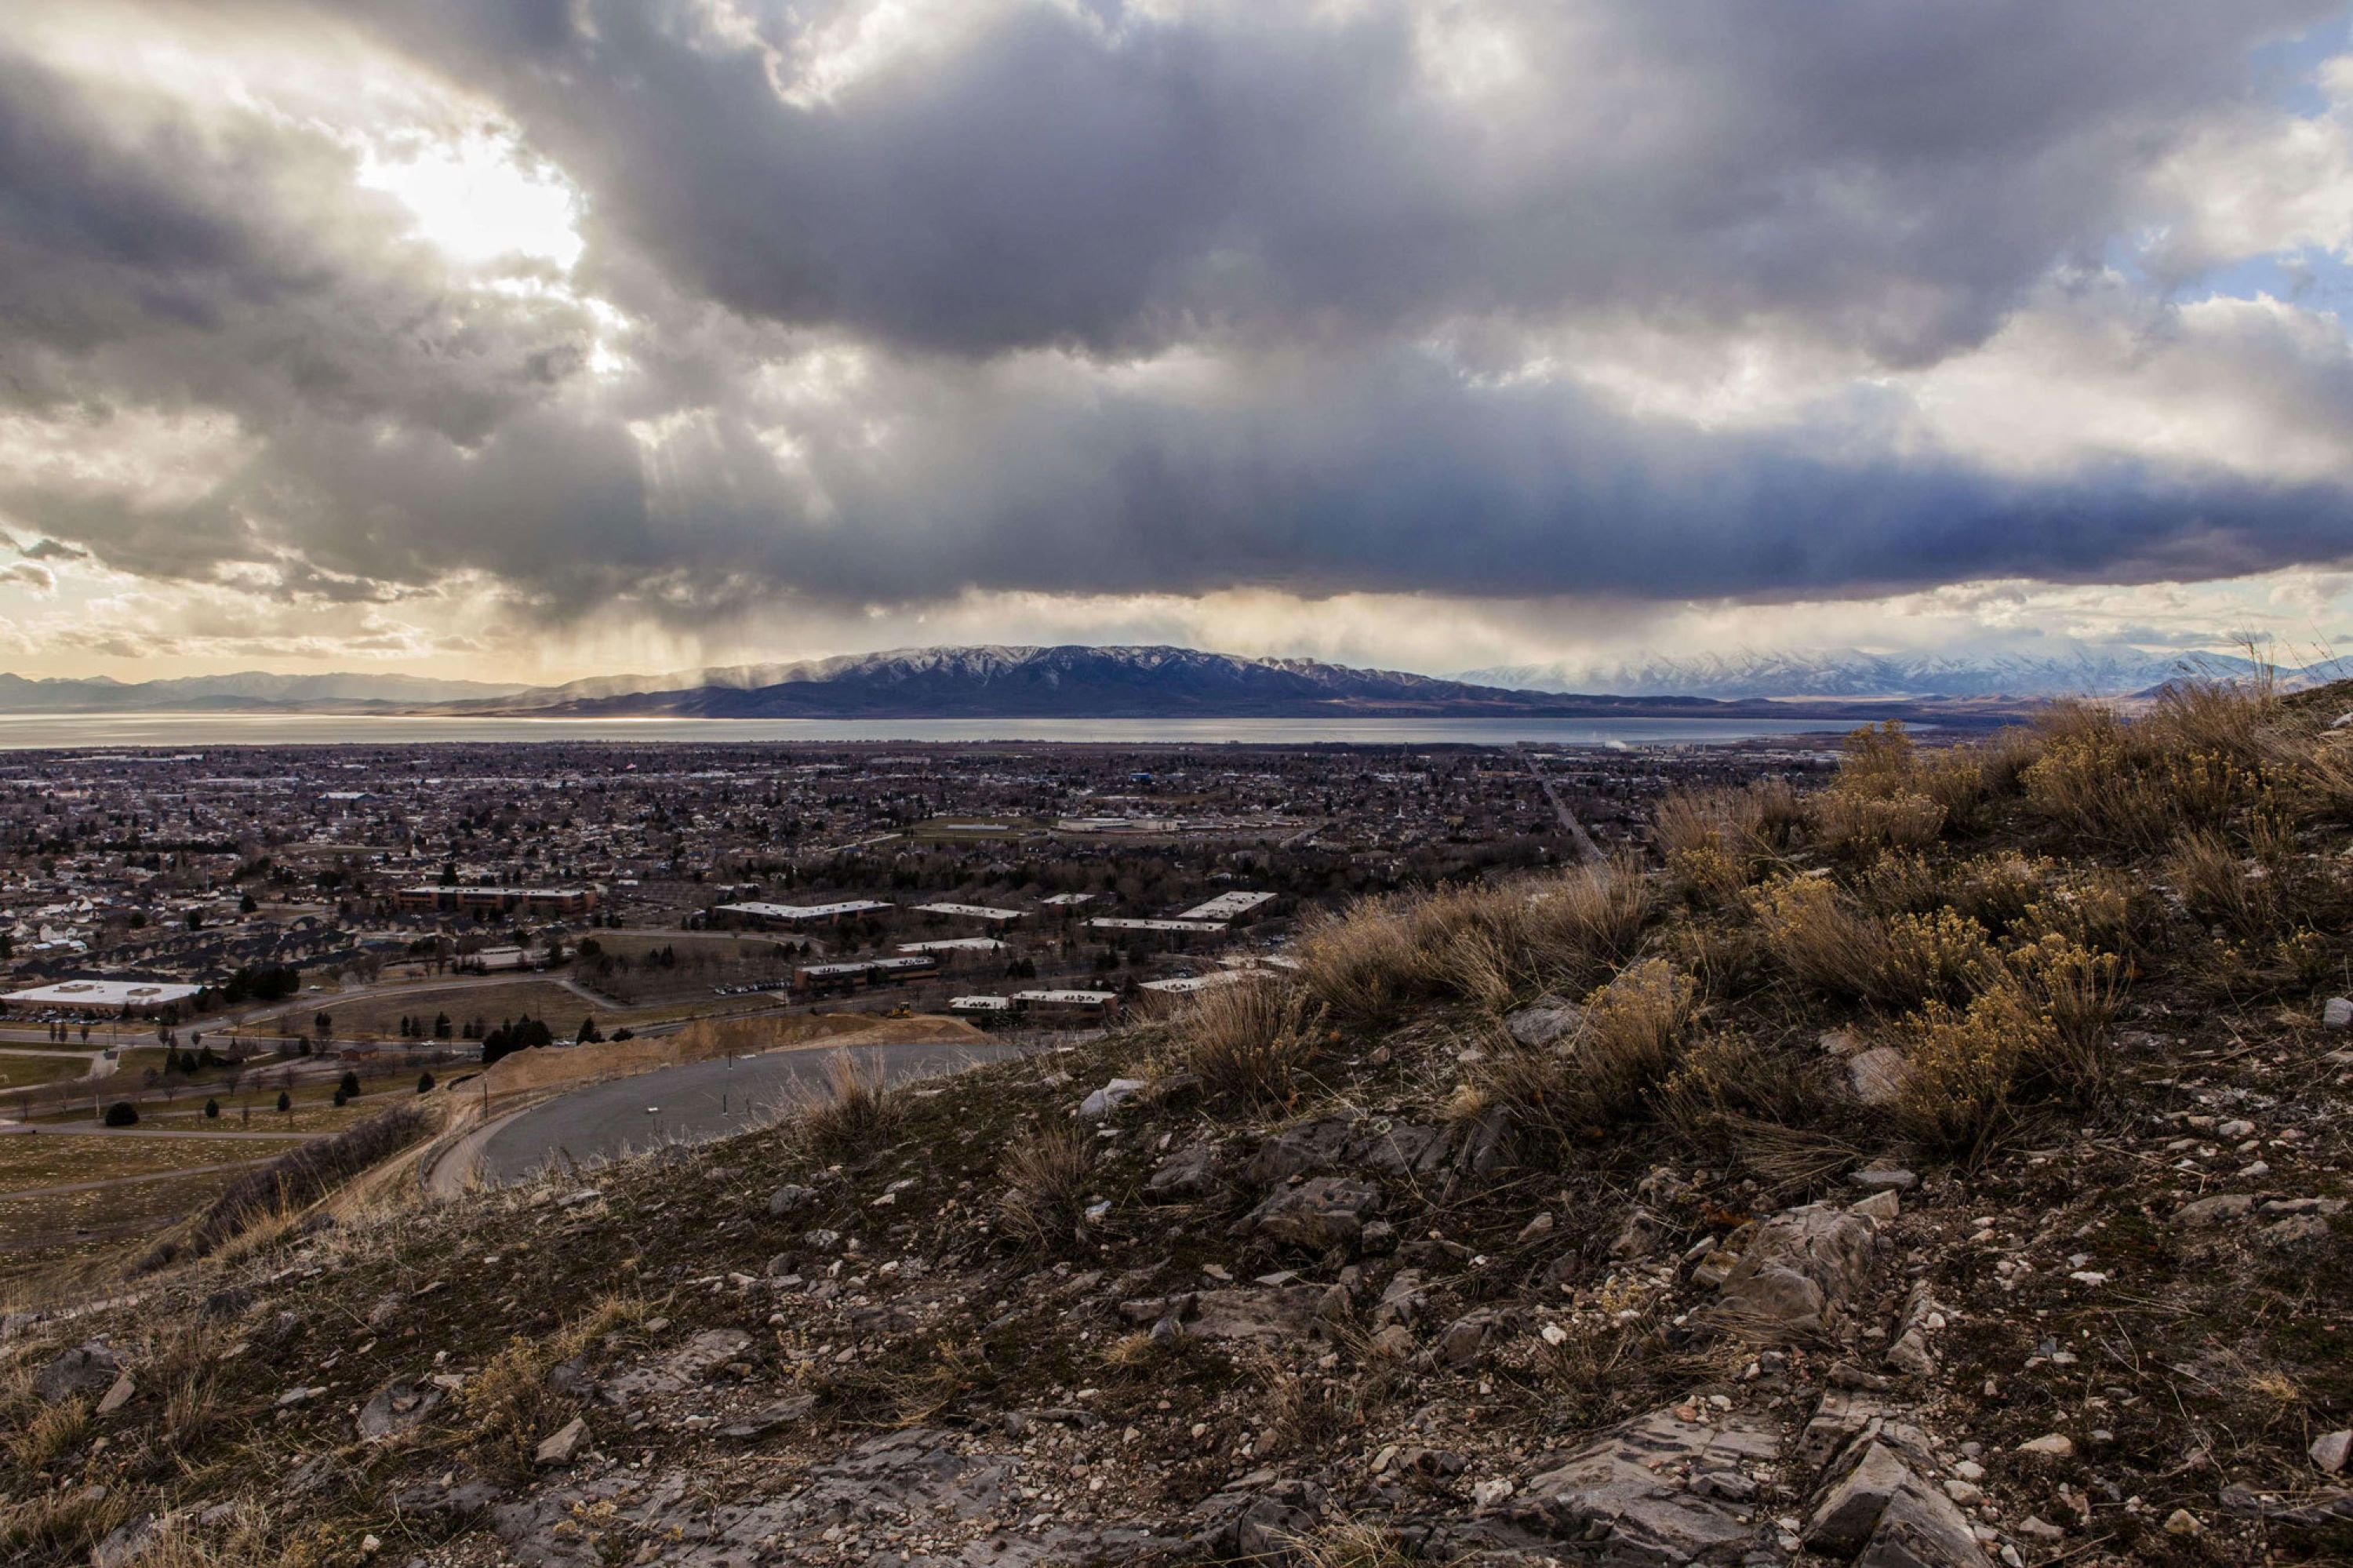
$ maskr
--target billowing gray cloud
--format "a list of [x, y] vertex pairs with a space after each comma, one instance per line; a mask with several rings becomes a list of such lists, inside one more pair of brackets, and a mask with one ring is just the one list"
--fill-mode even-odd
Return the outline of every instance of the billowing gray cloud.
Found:
[[[362, 187], [351, 143], [299, 115], [237, 104], [196, 113], [153, 84], [0, 53], [0, 414], [92, 420], [114, 407], [222, 413], [237, 438], [218, 478], [166, 500], [0, 466], [0, 520], [120, 568], [333, 604], [378, 604], [474, 573], [550, 617], [612, 604], [681, 627], [783, 599], [907, 604], [976, 589], [1196, 593], [1225, 588], [1820, 598], [2008, 575], [2078, 581], [2203, 577], [2352, 555], [2353, 368], [2340, 331], [2190, 319], [2105, 260], [2168, 214], [2156, 174], [2207, 124], [2256, 116], [2249, 49], [2343, 12], [2342, 0], [1757, 6], [1735, 0], [1468, 0], [1462, 4], [971, 5], [848, 71], [828, 55], [858, 5], [617, 0], [251, 0], [236, 14], [291, 38], [345, 25], [494, 109], [582, 189], [586, 254], [571, 275], [517, 261], [485, 278], [433, 251], [393, 198]], [[1957, 362], [2016, 363], [2015, 337], [2086, 345], [2034, 389], [2081, 370], [2086, 405], [2174, 379], [2295, 429], [2297, 461], [2267, 468], [2261, 440], [2136, 442], [2114, 408], [2062, 451], [1950, 419], [1916, 380]], [[1648, 341], [1829, 368], [1764, 417], [1663, 416], [1610, 390], [1648, 366], [1583, 364], [1590, 344]]]
[[965, 354], [1065, 343], [1114, 354], [1225, 329], [1305, 334], [1406, 328], [1456, 313], [1626, 310], [1719, 324], [1778, 314], [1901, 360], [1978, 336], [2059, 257], [2094, 260], [2134, 210], [2137, 185], [2199, 113], [2248, 91], [2248, 48], [2342, 9], [2331, 0], [1923, 4], [1845, 0], [1789, 11], [1737, 1], [1482, 0], [1478, 5], [1216, 3], [1178, 7], [986, 5], [949, 48], [916, 48], [814, 102], [786, 97], [831, 24], [861, 5], [646, 5], [638, 0], [385, 0], [372, 7], [386, 35], [495, 97], [595, 193], [598, 233], [654, 257], [679, 283], [744, 313]]

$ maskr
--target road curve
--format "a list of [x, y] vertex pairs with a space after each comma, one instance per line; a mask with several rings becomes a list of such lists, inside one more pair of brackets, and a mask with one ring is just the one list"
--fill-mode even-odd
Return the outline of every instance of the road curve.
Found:
[[[666, 1141], [701, 1142], [760, 1124], [796, 1104], [825, 1094], [827, 1064], [841, 1046], [812, 1044], [743, 1057], [671, 1066], [578, 1089], [492, 1123], [466, 1140], [474, 1144], [477, 1160], [444, 1160], [443, 1167], [470, 1166], [488, 1183], [509, 1182], [551, 1163], [578, 1167]], [[952, 1040], [862, 1044], [849, 1048], [852, 1058], [870, 1072], [879, 1067], [892, 1083], [932, 1075], [1018, 1054], [1018, 1046], [983, 1041]]]

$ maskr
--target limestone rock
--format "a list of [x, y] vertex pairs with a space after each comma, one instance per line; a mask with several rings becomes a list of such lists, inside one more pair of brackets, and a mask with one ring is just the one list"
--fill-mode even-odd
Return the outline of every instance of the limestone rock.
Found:
[[1360, 1240], [1366, 1223], [1383, 1207], [1380, 1189], [1369, 1183], [1345, 1179], [1319, 1177], [1273, 1193], [1234, 1227], [1237, 1234], [1258, 1234], [1281, 1244], [1313, 1249], [1350, 1248]]
[[127, 1371], [119, 1374], [97, 1405], [96, 1414], [101, 1417], [111, 1415], [127, 1404], [136, 1393], [136, 1383], [131, 1373]]
[[1727, 1564], [1739, 1562], [1758, 1534], [1743, 1506], [1687, 1489], [1693, 1476], [1736, 1472], [1777, 1459], [1779, 1446], [1773, 1431], [1736, 1414], [1707, 1423], [1685, 1420], [1672, 1410], [1660, 1410], [1629, 1422], [1574, 1453], [1557, 1467], [1526, 1480], [1503, 1515], [1522, 1526], [1576, 1544], [1581, 1558], [1624, 1564]]
[[771, 1217], [783, 1217], [797, 1212], [813, 1202], [818, 1195], [815, 1190], [807, 1186], [788, 1183], [778, 1187], [770, 1195], [766, 1211]]
[[2192, 1228], [2211, 1225], [2242, 1217], [2253, 1210], [2256, 1199], [2250, 1193], [2221, 1193], [2196, 1200], [2183, 1205], [2175, 1214], [2174, 1222], [2177, 1225]]
[[1182, 1202], [1208, 1195], [1215, 1188], [1219, 1152], [1215, 1145], [1205, 1141], [1190, 1144], [1168, 1156], [1155, 1170], [1144, 1191], [1147, 1202]]
[[156, 1521], [153, 1515], [142, 1513], [128, 1520], [107, 1534], [90, 1549], [89, 1561], [92, 1568], [129, 1568], [145, 1555], [155, 1538]]
[[1902, 1094], [1910, 1077], [1909, 1065], [1902, 1052], [1894, 1047], [1881, 1045], [1862, 1052], [1850, 1058], [1847, 1066], [1851, 1089], [1856, 1099], [1867, 1107], [1882, 1107], [1892, 1103]]
[[1535, 1050], [1552, 1045], [1574, 1033], [1583, 1023], [1586, 1010], [1566, 998], [1549, 993], [1505, 1016], [1504, 1024], [1513, 1039], [1521, 1045]]
[[355, 1422], [360, 1439], [373, 1441], [416, 1427], [446, 1398], [446, 1391], [432, 1383], [418, 1384], [406, 1378], [396, 1378], [380, 1386], [363, 1406]]
[[2324, 1435], [2315, 1439], [2308, 1448], [2309, 1456], [2315, 1465], [2326, 1473], [2333, 1475], [2340, 1473], [2345, 1469], [2349, 1457], [2353, 1457], [2353, 1431], [2340, 1430]]
[[1189, 1333], [1208, 1340], [1282, 1341], [1305, 1338], [1314, 1328], [1323, 1292], [1313, 1285], [1248, 1287], [1201, 1292], [1194, 1299], [1194, 1317], [1184, 1325]]
[[1082, 1118], [1092, 1120], [1103, 1119], [1147, 1086], [1145, 1080], [1115, 1077], [1108, 1081], [1104, 1086], [1090, 1093], [1082, 1103], [1079, 1113]]
[[1481, 1309], [1454, 1319], [1441, 1330], [1430, 1351], [1434, 1363], [1461, 1370], [1475, 1363], [1504, 1324], [1502, 1315], [1492, 1310]]
[[586, 1440], [587, 1427], [585, 1419], [575, 1416], [564, 1426], [542, 1441], [534, 1451], [534, 1462], [541, 1467], [560, 1467], [569, 1465]]
[[1943, 1490], [1926, 1486], [1893, 1446], [1871, 1440], [1842, 1475], [1820, 1493], [1802, 1538], [1809, 1548], [1838, 1556], [1851, 1556], [1866, 1568], [1978, 1568], [1983, 1557], [1967, 1519]]
[[44, 1403], [56, 1404], [72, 1398], [100, 1393], [109, 1389], [121, 1371], [119, 1360], [103, 1342], [94, 1340], [59, 1353], [35, 1376], [34, 1391]]
[[1841, 1305], [1865, 1280], [1873, 1261], [1876, 1230], [1872, 1222], [1829, 1205], [1813, 1204], [1784, 1212], [1763, 1224], [1725, 1281], [1715, 1317], [1723, 1325], [1769, 1338], [1820, 1331], [1832, 1324]]

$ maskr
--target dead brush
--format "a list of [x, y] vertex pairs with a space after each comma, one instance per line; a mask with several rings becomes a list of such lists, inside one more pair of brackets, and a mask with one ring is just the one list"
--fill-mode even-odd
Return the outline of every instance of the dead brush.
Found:
[[1315, 1002], [1303, 988], [1254, 978], [1203, 991], [1173, 1022], [1171, 1035], [1175, 1057], [1199, 1080], [1205, 1094], [1215, 1100], [1255, 1106], [1286, 1105], [1296, 1093], [1299, 1077], [1313, 1063], [1325, 1041], [1327, 1007]]
[[642, 1321], [649, 1308], [642, 1298], [609, 1294], [553, 1333], [539, 1340], [515, 1336], [467, 1382], [458, 1395], [459, 1407], [470, 1423], [474, 1440], [515, 1467], [528, 1466], [535, 1445], [576, 1413], [576, 1402], [550, 1387], [548, 1377], [553, 1369], [579, 1356], [607, 1336]]
[[2270, 737], [2282, 720], [2282, 704], [2274, 672], [2259, 657], [2253, 675], [2235, 679], [2189, 679], [2168, 683], [2140, 724], [2149, 729], [2151, 743], [2171, 752], [2204, 752], [2221, 755], [2249, 769], [2260, 768], [2271, 749]]
[[2212, 830], [2195, 830], [2178, 836], [2162, 864], [2162, 874], [2195, 917], [2242, 938], [2262, 938], [2276, 935], [2292, 922], [2284, 869], [2242, 857], [2221, 832]]
[[1920, 848], [1936, 842], [1946, 823], [1946, 808], [1926, 794], [1863, 795], [1834, 788], [1810, 798], [1810, 818], [1815, 839], [1829, 850], [1857, 855], [1883, 850]]
[[187, 1323], [162, 1336], [138, 1374], [140, 1383], [163, 1395], [161, 1420], [155, 1435], [164, 1448], [176, 1457], [199, 1453], [218, 1433], [217, 1421], [221, 1407], [217, 1371], [226, 1334], [210, 1324]]
[[27, 1472], [38, 1472], [82, 1446], [96, 1432], [90, 1406], [81, 1399], [68, 1399], [39, 1405], [27, 1418], [14, 1425], [5, 1437], [6, 1452], [14, 1466]]
[[301, 1560], [300, 1552], [281, 1552], [271, 1516], [261, 1506], [243, 1499], [205, 1510], [203, 1520], [185, 1513], [168, 1515], [157, 1522], [154, 1532], [135, 1559], [139, 1568], [259, 1568], [263, 1564], [289, 1564]]
[[1737, 1030], [1719, 1030], [1691, 1043], [1658, 1089], [1654, 1102], [1661, 1119], [1697, 1145], [1731, 1151], [1738, 1130], [1753, 1124], [1800, 1128], [1825, 1119], [1830, 1111], [1831, 1097], [1810, 1071], [1810, 1063], [1799, 1053], [1770, 1048]]
[[1403, 897], [1390, 895], [1357, 901], [1339, 915], [1314, 926], [1297, 946], [1300, 982], [1337, 1017], [1368, 1024], [1388, 1019], [1421, 996], [1428, 960], [1402, 915]]
[[1880, 982], [1880, 1000], [1899, 1003], [1968, 996], [1997, 968], [1997, 956], [1986, 928], [1977, 921], [1948, 907], [1926, 913], [1896, 915], [1886, 920], [1887, 962]]
[[1844, 899], [1833, 885], [1822, 878], [1786, 878], [1759, 889], [1751, 902], [1767, 950], [1774, 961], [1800, 985], [1827, 995], [1862, 999], [1879, 999], [1892, 958], [1885, 925]]
[[92, 1548], [132, 1516], [137, 1499], [128, 1487], [72, 1486], [36, 1493], [19, 1501], [0, 1503], [0, 1560], [14, 1563], [79, 1563], [90, 1560]]
[[2078, 1105], [2094, 1104], [2104, 1096], [2111, 1077], [2109, 1028], [2127, 985], [2121, 959], [2052, 936], [2025, 946], [2006, 957], [2007, 980], [1988, 996], [1997, 1010], [2008, 1012], [2021, 1049], [2020, 1073], [2049, 1094]]
[[1656, 888], [1637, 865], [1621, 859], [1574, 868], [1533, 891], [1527, 922], [1530, 939], [1541, 969], [1577, 983], [1589, 983], [1598, 968], [1623, 963], [1634, 956], [1659, 906]]
[[1282, 1538], [1292, 1558], [1304, 1568], [1411, 1568], [1419, 1557], [1409, 1552], [1402, 1538], [1386, 1527], [1372, 1522], [1341, 1518], [1305, 1532]]
[[1008, 1188], [998, 1206], [1006, 1229], [1023, 1244], [1045, 1252], [1058, 1250], [1084, 1241], [1085, 1212], [1095, 1171], [1094, 1141], [1081, 1128], [1068, 1125], [1050, 1125], [1021, 1137], [1008, 1148], [998, 1171]]
[[2184, 829], [2221, 826], [2239, 808], [2253, 802], [2270, 788], [2259, 746], [2242, 744], [2229, 715], [2234, 698], [2212, 702], [2176, 699], [2137, 724], [2129, 724], [2113, 710], [2093, 704], [2054, 705], [2037, 724], [2044, 741], [2040, 758], [2023, 770], [2020, 779], [2030, 805], [2044, 817], [2096, 842], [2141, 850], [2158, 848]]
[[2010, 1115], [2012, 1087], [2031, 1044], [2019, 1033], [2024, 1015], [2014, 996], [1988, 995], [1958, 1010], [1933, 1001], [1896, 1026], [1908, 1070], [1891, 1107], [1899, 1128], [1921, 1145], [1940, 1153], [1970, 1160], [1980, 1152]]
[[2166, 916], [2158, 901], [2144, 881], [2126, 872], [2099, 867], [2063, 870], [2026, 909], [2008, 933], [2014, 938], [2034, 939], [2055, 935], [2089, 949], [2127, 956], [2144, 949], [2162, 933]]
[[1647, 1098], [1673, 1070], [1694, 1003], [1694, 983], [1663, 959], [1651, 959], [1632, 966], [1588, 998], [1583, 1020], [1565, 1050], [1501, 1050], [1482, 1064], [1472, 1091], [1482, 1108], [1501, 1105], [1517, 1130], [1551, 1145], [1564, 1145], [1592, 1129], [1644, 1113]]
[[1799, 983], [1822, 993], [1894, 1006], [1912, 1006], [1930, 998], [1965, 994], [1989, 967], [1994, 953], [1985, 927], [1950, 909], [1896, 914], [1883, 921], [1858, 906], [1825, 879], [1788, 879], [1762, 891], [1755, 901], [1758, 921], [1773, 958]]
[[1652, 813], [1652, 840], [1673, 876], [1704, 903], [1728, 902], [1778, 860], [1788, 844], [1792, 826], [1805, 818], [1804, 805], [1787, 783], [1778, 779], [1759, 781], [1747, 788], [1700, 787], [1670, 790], [1660, 800]]
[[904, 1122], [905, 1106], [901, 1093], [890, 1084], [880, 1064], [861, 1065], [849, 1051], [839, 1051], [828, 1060], [826, 1070], [827, 1092], [799, 1112], [799, 1128], [814, 1148], [837, 1156], [854, 1157], [871, 1153], [896, 1136]]
[[1336, 1383], [1291, 1366], [1271, 1351], [1256, 1349], [1241, 1359], [1240, 1369], [1257, 1384], [1255, 1412], [1265, 1441], [1253, 1457], [1262, 1458], [1316, 1447], [1336, 1434], [1344, 1424], [1343, 1402]]

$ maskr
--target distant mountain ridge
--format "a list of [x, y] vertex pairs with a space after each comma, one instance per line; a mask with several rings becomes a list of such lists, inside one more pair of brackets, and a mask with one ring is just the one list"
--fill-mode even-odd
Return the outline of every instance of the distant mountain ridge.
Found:
[[248, 672], [230, 674], [126, 683], [105, 677], [31, 679], [0, 672], [0, 712], [61, 713], [210, 711], [368, 711], [497, 697], [523, 689], [520, 685], [391, 674], [344, 673], [302, 675]]
[[1400, 672], [1356, 669], [1311, 660], [1251, 658], [1167, 646], [986, 646], [893, 651], [779, 665], [699, 671], [676, 686], [630, 690], [635, 678], [602, 678], [448, 706], [443, 711], [563, 716], [651, 715], [762, 718], [955, 717], [1215, 717], [1381, 715], [1480, 715], [1722, 712], [1721, 703], [1662, 695], [1595, 697], [1500, 689]]
[[[1809, 654], [1729, 653], [1588, 665], [1517, 665], [1473, 671], [1453, 679], [1299, 659], [1247, 657], [1171, 646], [980, 645], [900, 650], [781, 663], [717, 666], [649, 675], [617, 674], [541, 687], [357, 673], [304, 675], [257, 673], [125, 683], [104, 678], [34, 680], [0, 673], [0, 713], [263, 712], [574, 717], [668, 716], [719, 718], [1201, 717], [1402, 715], [1494, 716], [1735, 716], [1745, 713], [1840, 720], [1900, 715], [1913, 707], [1936, 716], [2062, 694], [2117, 695], [2141, 692], [2188, 674], [2242, 675], [2253, 668], [2245, 658], [2087, 646], [2062, 657], [1893, 657], [1847, 651]], [[2334, 664], [2287, 673], [2283, 683], [2300, 686], [2336, 675]]]
[[[2182, 678], [2235, 678], [2255, 673], [2256, 664], [2246, 656], [2204, 652], [2156, 652], [2124, 644], [2080, 644], [2049, 655], [1992, 654], [1878, 655], [1851, 649], [1802, 652], [1735, 652], [1614, 662], [1497, 666], [1464, 672], [1462, 681], [1519, 690], [1639, 695], [1672, 694], [1733, 700], [1806, 698], [1949, 700], [2027, 699], [2068, 696], [2112, 697], [2138, 694]], [[2333, 660], [2278, 673], [2283, 686], [2296, 687], [2343, 677], [2353, 670], [2347, 661]]]

